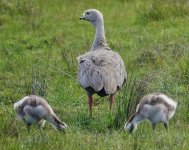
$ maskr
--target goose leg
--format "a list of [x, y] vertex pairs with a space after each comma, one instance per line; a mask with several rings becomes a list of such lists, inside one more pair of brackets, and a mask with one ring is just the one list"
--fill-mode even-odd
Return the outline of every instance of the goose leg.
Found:
[[153, 130], [155, 131], [156, 124], [154, 122], [152, 125]]
[[38, 125], [38, 129], [40, 129], [41, 130], [44, 126], [46, 122], [46, 121], [42, 119], [43, 120], [39, 121]]
[[31, 131], [31, 124], [27, 124], [27, 129], [29, 134]]
[[110, 113], [112, 110], [112, 105], [114, 100], [114, 96], [112, 95], [110, 95]]
[[168, 131], [168, 123], [164, 123], [164, 126], [167, 131]]
[[93, 100], [92, 96], [88, 96], [88, 102], [89, 106], [90, 116], [92, 116], [92, 108]]

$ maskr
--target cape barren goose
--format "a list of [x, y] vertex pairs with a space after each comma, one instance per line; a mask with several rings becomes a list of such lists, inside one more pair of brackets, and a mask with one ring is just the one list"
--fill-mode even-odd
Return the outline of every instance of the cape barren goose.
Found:
[[14, 103], [14, 108], [18, 117], [26, 123], [29, 132], [31, 125], [35, 123], [38, 124], [38, 127], [41, 128], [44, 126], [46, 121], [48, 121], [54, 128], [58, 130], [63, 131], [67, 128], [67, 125], [63, 122], [61, 122], [45, 99], [35, 95], [29, 95], [31, 96], [27, 96], [18, 101], [19, 102]]
[[91, 48], [90, 51], [78, 57], [77, 58], [79, 66], [78, 71], [78, 78], [80, 85], [86, 90], [88, 97], [89, 109], [91, 116], [92, 114], [92, 106], [93, 100], [92, 95], [96, 93], [98, 95], [102, 97], [109, 95], [110, 95], [110, 111], [111, 111], [114, 98], [114, 94], [126, 83], [127, 75], [123, 61], [119, 54], [111, 50], [108, 46], [106, 42], [105, 36], [104, 25], [103, 17], [102, 13], [97, 10], [93, 9], [88, 9], [90, 10], [85, 11], [81, 17], [79, 18], [88, 21], [95, 27], [96, 31], [95, 37]]
[[137, 106], [136, 111], [136, 113], [132, 115], [132, 116], [125, 125], [124, 128], [126, 130], [130, 132], [130, 133], [134, 132], [137, 128], [137, 125], [145, 119], [147, 119], [151, 122], [153, 130], [154, 130], [157, 123], [164, 123], [164, 126], [167, 131], [168, 129], [168, 122], [174, 115], [176, 110], [177, 104], [177, 103], [167, 96], [161, 93], [156, 93], [154, 94], [150, 94], [143, 97]]

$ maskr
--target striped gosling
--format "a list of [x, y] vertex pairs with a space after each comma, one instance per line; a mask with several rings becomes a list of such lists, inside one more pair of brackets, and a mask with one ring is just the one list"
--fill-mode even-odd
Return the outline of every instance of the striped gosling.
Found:
[[167, 96], [161, 93], [156, 93], [154, 94], [150, 94], [143, 97], [137, 106], [136, 111], [132, 116], [126, 123], [124, 127], [125, 130], [130, 132], [130, 133], [134, 132], [137, 128], [137, 125], [145, 119], [148, 119], [151, 123], [153, 130], [155, 130], [156, 124], [161, 122], [164, 123], [164, 126], [167, 131], [168, 129], [168, 121], [174, 116], [177, 105], [177, 103]]
[[26, 124], [28, 129], [28, 131], [30, 131], [31, 125], [35, 123], [37, 124], [39, 129], [43, 129], [42, 128], [45, 124], [46, 120], [47, 121], [56, 129], [60, 131], [64, 131], [67, 127], [67, 125], [63, 122], [61, 122], [45, 99], [42, 98], [38, 96], [32, 95], [31, 95], [23, 98], [15, 103], [14, 104], [14, 108], [19, 119], [23, 120]]

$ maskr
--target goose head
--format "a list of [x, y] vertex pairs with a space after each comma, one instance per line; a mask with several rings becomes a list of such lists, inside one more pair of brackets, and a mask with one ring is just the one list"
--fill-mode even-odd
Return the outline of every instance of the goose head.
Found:
[[86, 10], [81, 16], [80, 19], [85, 20], [90, 22], [94, 25], [95, 25], [99, 22], [102, 22], [103, 20], [103, 16], [101, 12], [95, 9], [90, 9]]

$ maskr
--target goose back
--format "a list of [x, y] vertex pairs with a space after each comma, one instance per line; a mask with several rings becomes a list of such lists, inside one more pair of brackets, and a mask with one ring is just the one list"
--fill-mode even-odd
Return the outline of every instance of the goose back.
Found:
[[167, 111], [168, 119], [170, 119], [174, 115], [177, 105], [177, 103], [170, 98], [164, 94], [160, 93], [155, 93], [153, 94], [149, 94], [143, 97], [137, 106], [136, 111], [138, 113], [139, 113], [145, 109], [143, 108], [153, 107], [159, 109], [161, 109]]
[[105, 49], [106, 48], [99, 48], [101, 49], [97, 49], [94, 51], [90, 51], [84, 54], [85, 55], [81, 55], [77, 58], [79, 65], [78, 74], [78, 78], [79, 82], [84, 89], [86, 89], [89, 94], [89, 95], [95, 93], [96, 93], [101, 96], [105, 96], [111, 94], [113, 94], [123, 86], [126, 81], [127, 77], [125, 68], [124, 63], [122, 59], [119, 54], [113, 51]]
[[22, 99], [14, 104], [14, 108], [16, 111], [19, 117], [21, 118], [25, 115], [30, 116], [30, 115], [26, 115], [28, 114], [32, 114], [31, 115], [32, 116], [36, 116], [36, 120], [38, 118], [43, 118], [45, 114], [49, 114], [54, 113], [52, 109], [46, 101], [42, 98], [38, 96], [34, 95], [31, 95], [27, 96]]

